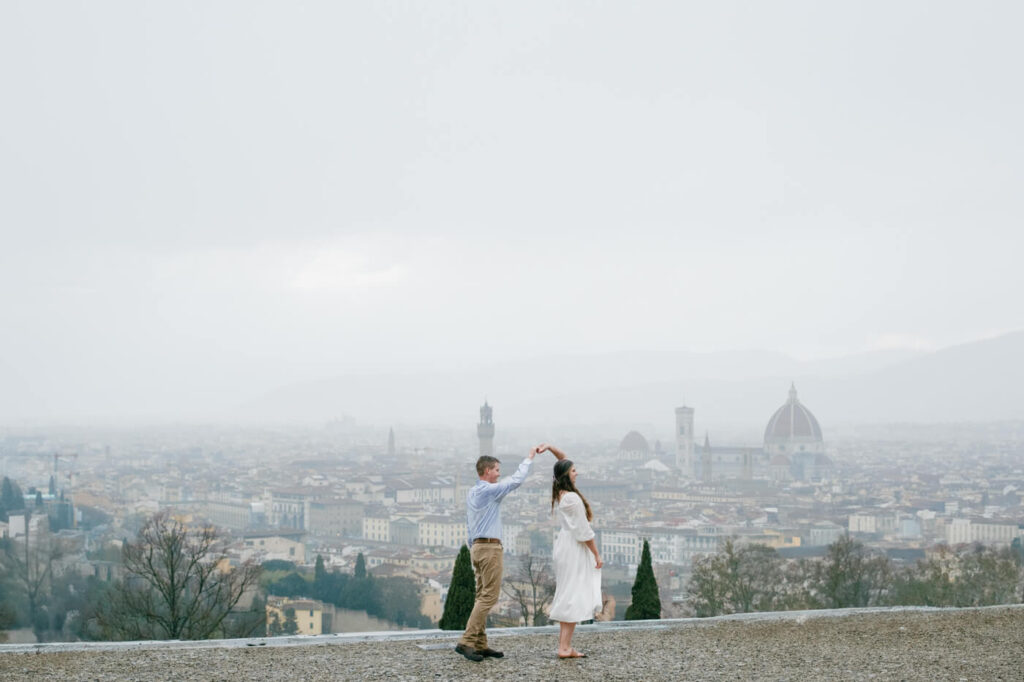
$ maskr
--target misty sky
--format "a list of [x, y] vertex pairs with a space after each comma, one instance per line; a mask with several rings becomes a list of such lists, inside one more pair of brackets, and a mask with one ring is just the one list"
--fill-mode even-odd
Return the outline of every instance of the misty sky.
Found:
[[237, 401], [279, 384], [344, 374], [490, 363], [542, 355], [643, 349], [708, 351], [759, 348], [810, 358], [892, 348], [931, 349], [1024, 328], [1021, 219], [1024, 215], [1024, 95], [1019, 85], [1024, 5], [1014, 2], [701, 3], [67, 2], [6, 1], [0, 4], [0, 391], [7, 414], [46, 415], [129, 412], [142, 403], [162, 409]]

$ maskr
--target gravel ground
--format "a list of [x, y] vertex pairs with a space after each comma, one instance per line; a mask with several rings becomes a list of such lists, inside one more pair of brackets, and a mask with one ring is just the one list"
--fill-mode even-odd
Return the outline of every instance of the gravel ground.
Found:
[[145, 681], [327, 679], [465, 680], [509, 679], [540, 680], [604, 679], [617, 680], [916, 680], [1024, 681], [1024, 607], [863, 613], [824, 617], [791, 616], [765, 620], [713, 619], [631, 630], [578, 632], [573, 644], [589, 655], [587, 659], [559, 661], [555, 656], [555, 637], [551, 634], [491, 635], [491, 645], [505, 650], [506, 658], [473, 663], [454, 653], [452, 639], [219, 648], [165, 647], [122, 650], [0, 653], [0, 680], [62, 680]]

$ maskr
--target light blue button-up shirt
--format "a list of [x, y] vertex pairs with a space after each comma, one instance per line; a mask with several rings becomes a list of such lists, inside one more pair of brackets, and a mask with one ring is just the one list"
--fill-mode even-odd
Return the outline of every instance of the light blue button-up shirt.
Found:
[[525, 458], [515, 473], [493, 484], [480, 479], [474, 487], [470, 489], [467, 495], [468, 538], [471, 544], [475, 538], [489, 538], [502, 539], [502, 527], [500, 515], [500, 503], [506, 495], [520, 486], [529, 474], [534, 459]]

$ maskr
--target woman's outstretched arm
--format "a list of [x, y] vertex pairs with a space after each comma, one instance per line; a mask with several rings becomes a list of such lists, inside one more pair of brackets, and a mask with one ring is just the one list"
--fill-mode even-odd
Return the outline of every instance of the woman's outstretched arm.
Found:
[[538, 446], [538, 453], [542, 453], [546, 450], [551, 452], [555, 456], [557, 460], [562, 460], [566, 458], [566, 455], [558, 448], [552, 445], [544, 443]]

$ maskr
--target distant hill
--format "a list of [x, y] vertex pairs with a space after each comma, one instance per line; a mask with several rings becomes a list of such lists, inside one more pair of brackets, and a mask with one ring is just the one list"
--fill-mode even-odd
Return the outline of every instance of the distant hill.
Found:
[[675, 407], [685, 403], [695, 407], [698, 428], [729, 426], [757, 432], [786, 397], [791, 381], [795, 381], [802, 401], [816, 414], [827, 432], [828, 424], [913, 422], [982, 421], [1024, 418], [1024, 331], [931, 352], [883, 352], [805, 363], [782, 354], [758, 351], [718, 353], [646, 352], [550, 357], [461, 371], [346, 376], [283, 387], [240, 407], [239, 416], [285, 420], [326, 420], [349, 414], [361, 423], [428, 422], [473, 426], [477, 408], [486, 397], [496, 407], [495, 418], [500, 424], [521, 426], [563, 423], [621, 425], [636, 423], [661, 425], [670, 431]]

